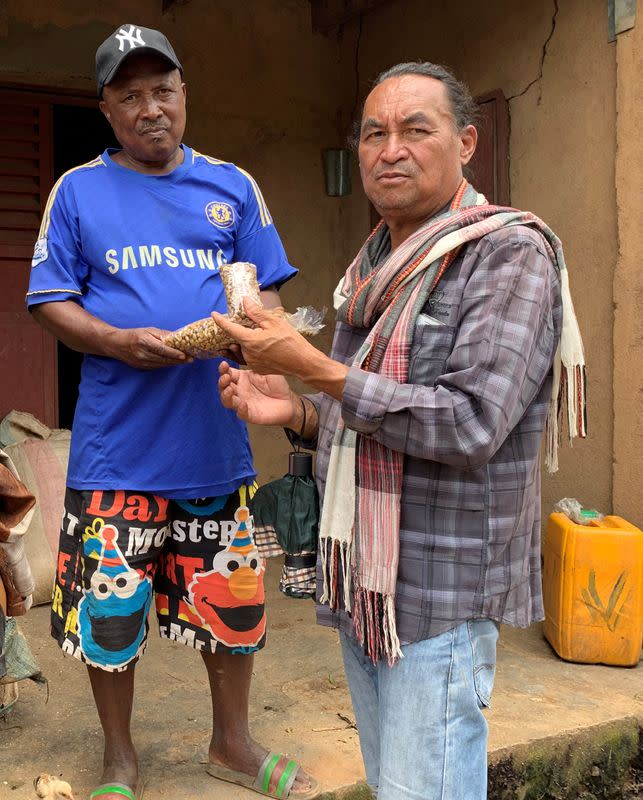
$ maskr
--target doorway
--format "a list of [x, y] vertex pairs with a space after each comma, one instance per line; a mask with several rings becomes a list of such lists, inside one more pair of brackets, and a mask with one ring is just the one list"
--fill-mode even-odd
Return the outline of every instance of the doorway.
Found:
[[115, 142], [111, 129], [98, 109], [95, 96], [33, 87], [2, 85], [0, 89], [0, 276], [0, 419], [13, 409], [29, 412], [51, 428], [71, 425], [77, 397], [81, 356], [58, 344], [52, 335], [35, 323], [25, 306], [25, 294], [28, 284], [34, 247], [49, 194], [56, 180], [68, 169], [91, 160]]
[[[112, 130], [102, 113], [97, 108], [73, 105], [55, 104], [53, 108], [52, 122], [53, 142], [53, 162], [54, 182], [69, 169], [93, 159], [108, 147], [117, 146]], [[82, 354], [72, 350], [59, 341], [57, 347], [58, 426], [71, 429], [79, 389]]]

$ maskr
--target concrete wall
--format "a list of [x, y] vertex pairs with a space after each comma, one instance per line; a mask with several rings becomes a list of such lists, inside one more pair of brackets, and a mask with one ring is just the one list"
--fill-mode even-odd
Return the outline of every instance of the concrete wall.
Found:
[[[607, 42], [606, 4], [601, 0], [560, 0], [557, 13], [553, 0], [538, 0], [517, 5], [511, 0], [490, 0], [485, 3], [428, 3], [423, 0], [397, 0], [379, 8], [363, 18], [358, 72], [363, 91], [379, 71], [397, 62], [418, 59], [448, 64], [470, 85], [474, 95], [500, 88], [510, 100], [511, 129], [510, 142], [511, 199], [514, 205], [535, 212], [551, 225], [563, 241], [574, 299], [586, 347], [589, 379], [589, 439], [562, 449], [560, 473], [543, 481], [543, 508], [546, 514], [557, 499], [570, 494], [599, 509], [612, 510], [613, 352], [613, 285], [617, 246], [614, 160], [615, 156], [615, 45]], [[615, 511], [624, 511], [619, 495]]]
[[[132, 2], [102, 2], [98, 0], [3, 0], [5, 14], [0, 14], [0, 81], [26, 83], [94, 91], [94, 55], [97, 45], [122, 22], [134, 22], [163, 30], [171, 40], [184, 66], [189, 108], [186, 141], [199, 150], [238, 163], [254, 175], [261, 186], [292, 263], [301, 269], [300, 276], [282, 290], [287, 307], [310, 304], [320, 307], [327, 302], [348, 258], [344, 233], [347, 226], [344, 209], [352, 201], [325, 196], [320, 149], [339, 145], [341, 138], [341, 63], [338, 37], [312, 34], [309, 0], [251, 0], [241, 3], [231, 0], [190, 0], [162, 16], [160, 0], [138, 0], [134, 15]], [[254, 431], [253, 436], [260, 476], [265, 479], [284, 473], [286, 466], [286, 439], [280, 431]], [[321, 346], [328, 346], [328, 335], [320, 337]]]
[[643, 153], [640, 140], [643, 122], [643, 11], [640, 2], [637, 27], [618, 36], [617, 43], [617, 134], [616, 173], [619, 253], [614, 283], [615, 326], [614, 331], [614, 506], [625, 516], [643, 528], [643, 339], [643, 273], [641, 266], [643, 247], [643, 228], [641, 224], [641, 209], [643, 194]]

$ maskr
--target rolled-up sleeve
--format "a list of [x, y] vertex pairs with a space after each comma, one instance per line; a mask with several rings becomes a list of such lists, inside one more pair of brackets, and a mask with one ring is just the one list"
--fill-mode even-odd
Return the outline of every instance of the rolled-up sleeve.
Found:
[[558, 342], [560, 295], [558, 274], [537, 233], [523, 230], [507, 234], [495, 247], [485, 246], [485, 252], [472, 269], [463, 292], [452, 345], [441, 374], [426, 383], [399, 383], [389, 378], [351, 366], [347, 376], [341, 407], [344, 424], [362, 434], [371, 436], [385, 446], [412, 456], [472, 469], [487, 463], [519, 421], [549, 374]]

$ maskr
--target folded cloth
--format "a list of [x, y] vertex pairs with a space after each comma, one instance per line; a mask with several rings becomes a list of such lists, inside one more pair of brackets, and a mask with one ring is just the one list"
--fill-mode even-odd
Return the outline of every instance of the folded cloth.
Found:
[[47, 683], [25, 638], [18, 628], [16, 619], [8, 616], [5, 620], [5, 629], [3, 646], [0, 652], [0, 657], [4, 659], [5, 676], [0, 677], [0, 684], [10, 683], [26, 679], [30, 679], [39, 683]]
[[[0, 549], [6, 556], [13, 591], [19, 595], [18, 599], [22, 601], [22, 609], [20, 609], [14, 596], [12, 602], [12, 609], [8, 611], [9, 615], [24, 614], [31, 604], [31, 600], [35, 587], [33, 575], [27, 559], [23, 539], [32, 519], [36, 502], [35, 498], [20, 480], [14, 465], [7, 453], [0, 449]], [[7, 594], [13, 593], [7, 585]]]
[[8, 457], [4, 451], [0, 451], [0, 541], [7, 541], [11, 534], [12, 530], [20, 524], [27, 514], [35, 505], [35, 497], [29, 493], [26, 487], [10, 469], [7, 465]]
[[0, 680], [7, 674], [5, 652], [4, 646], [6, 629], [6, 616], [4, 608], [0, 597]]
[[4, 610], [8, 617], [24, 615], [28, 609], [28, 605], [21, 594], [17, 589], [7, 555], [0, 546], [0, 582], [3, 588], [2, 594], [4, 600], [6, 597], [6, 607]]

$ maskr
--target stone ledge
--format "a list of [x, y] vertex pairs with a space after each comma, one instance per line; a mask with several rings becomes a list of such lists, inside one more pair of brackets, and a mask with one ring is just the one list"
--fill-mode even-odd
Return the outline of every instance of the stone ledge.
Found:
[[567, 734], [557, 735], [526, 744], [500, 750], [490, 754], [488, 799], [493, 800], [537, 800], [545, 797], [549, 800], [570, 800], [580, 798], [591, 800], [611, 800], [622, 797], [622, 788], [641, 755], [642, 736], [639, 721], [635, 716], [589, 727]]
[[[549, 737], [527, 744], [495, 751], [489, 755], [489, 779], [488, 800], [581, 800], [616, 800], [623, 797], [622, 790], [633, 768], [643, 769], [643, 729], [636, 717], [628, 717], [613, 722], [596, 725], [567, 734]], [[366, 783], [357, 783], [322, 795], [320, 800], [371, 800], [372, 796]]]

